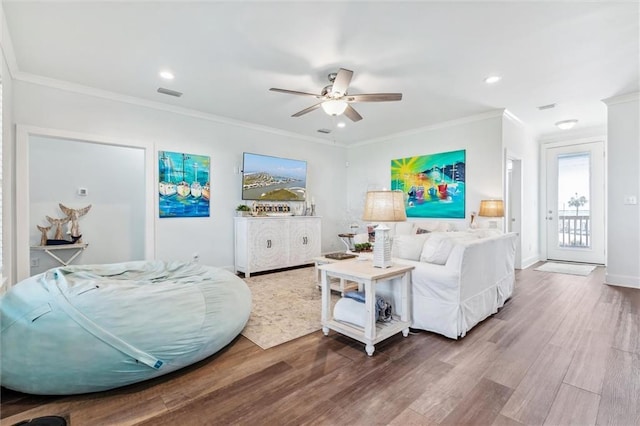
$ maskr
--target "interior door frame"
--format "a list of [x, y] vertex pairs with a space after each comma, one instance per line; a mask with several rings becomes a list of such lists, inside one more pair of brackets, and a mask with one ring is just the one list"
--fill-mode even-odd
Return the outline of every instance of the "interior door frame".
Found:
[[[522, 158], [509, 150], [505, 150], [504, 179], [505, 195], [504, 193], [505, 209], [505, 213], [504, 232], [515, 232], [518, 236], [516, 243], [516, 252], [514, 265], [515, 269], [521, 269], [522, 265], [522, 219], [523, 189]], [[508, 178], [508, 161], [512, 162], [512, 166], [511, 183]]]
[[606, 223], [607, 219], [607, 179], [608, 178], [606, 157], [607, 147], [606, 136], [590, 136], [592, 137], [572, 138], [567, 140], [544, 142], [540, 144], [540, 169], [539, 214], [540, 252], [542, 260], [548, 260], [547, 245], [547, 222], [546, 217], [547, 183], [547, 176], [548, 168], [546, 158], [547, 149], [552, 148], [558, 148], [597, 142], [601, 142], [603, 145], [604, 156], [603, 161], [603, 170], [604, 180], [603, 184], [605, 189], [603, 202], [604, 226], [604, 248], [605, 246], [604, 261], [606, 265], [607, 231]]
[[17, 124], [16, 129], [16, 167], [15, 171], [16, 181], [16, 228], [15, 232], [16, 244], [16, 264], [15, 283], [30, 277], [30, 236], [29, 225], [30, 221], [29, 160], [29, 144], [31, 136], [37, 136], [91, 143], [143, 149], [145, 162], [145, 198], [144, 253], [145, 259], [150, 260], [155, 258], [155, 189], [154, 145], [150, 143], [128, 141], [110, 137], [93, 135], [63, 130], [44, 128]]

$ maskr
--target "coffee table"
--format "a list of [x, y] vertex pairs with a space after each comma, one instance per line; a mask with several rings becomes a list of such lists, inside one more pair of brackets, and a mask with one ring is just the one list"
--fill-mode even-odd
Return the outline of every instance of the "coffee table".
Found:
[[[374, 267], [371, 260], [347, 260], [339, 262], [323, 264], [317, 267], [321, 272], [322, 306], [322, 314], [321, 318], [323, 334], [328, 335], [329, 330], [333, 330], [366, 344], [365, 345], [366, 353], [371, 357], [375, 350], [375, 344], [399, 332], [403, 333], [404, 337], [408, 337], [410, 322], [410, 276], [414, 266], [402, 265], [396, 265], [386, 268], [380, 268]], [[331, 311], [330, 284], [331, 277], [355, 282], [364, 287], [366, 319], [364, 330], [358, 326], [335, 320]], [[397, 281], [401, 285], [400, 318], [395, 314], [390, 322], [376, 322], [375, 294], [377, 282], [390, 281], [396, 285]]]

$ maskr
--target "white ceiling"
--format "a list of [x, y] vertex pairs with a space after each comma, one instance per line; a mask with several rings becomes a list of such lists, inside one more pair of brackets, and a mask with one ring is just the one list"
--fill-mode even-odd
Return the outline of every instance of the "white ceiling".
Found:
[[[5, 0], [3, 5], [15, 55], [14, 78], [34, 81], [44, 77], [241, 121], [347, 144], [370, 140], [506, 107], [538, 135], [557, 132], [554, 122], [576, 117], [581, 128], [603, 126], [607, 114], [602, 99], [639, 90], [639, 2], [511, 2], [287, 1], [186, 2], [182, 1], [33, 2]], [[355, 71], [349, 93], [401, 92], [405, 97], [399, 102], [353, 104], [365, 119], [336, 130], [336, 120], [317, 110], [296, 119], [290, 115], [315, 103], [315, 99], [270, 92], [271, 87], [318, 93], [328, 83], [326, 75], [342, 67]], [[177, 77], [171, 82], [164, 82], [157, 76], [161, 69], [171, 69]], [[180, 99], [155, 92], [160, 86], [185, 93]], [[493, 73], [504, 77], [497, 85], [489, 86], [482, 80]], [[556, 103], [555, 109], [539, 111], [538, 106]], [[319, 128], [334, 129], [330, 136], [317, 133]]]

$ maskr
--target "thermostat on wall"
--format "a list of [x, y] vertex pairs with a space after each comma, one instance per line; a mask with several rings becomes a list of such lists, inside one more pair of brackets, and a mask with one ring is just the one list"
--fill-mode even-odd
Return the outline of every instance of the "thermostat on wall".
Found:
[[88, 194], [88, 189], [86, 188], [78, 188], [77, 193], [80, 196], [87, 196]]

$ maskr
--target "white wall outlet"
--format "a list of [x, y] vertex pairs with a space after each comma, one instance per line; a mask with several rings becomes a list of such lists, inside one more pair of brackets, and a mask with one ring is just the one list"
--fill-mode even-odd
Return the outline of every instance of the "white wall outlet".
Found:
[[625, 195], [624, 198], [624, 204], [627, 205], [636, 205], [637, 203], [637, 197], [632, 195]]
[[30, 265], [32, 267], [39, 267], [39, 258], [33, 258], [32, 260], [31, 258]]

